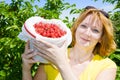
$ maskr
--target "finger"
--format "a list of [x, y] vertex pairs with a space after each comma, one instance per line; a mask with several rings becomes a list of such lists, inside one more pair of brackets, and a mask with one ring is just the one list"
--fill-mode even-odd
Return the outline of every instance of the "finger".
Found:
[[30, 42], [29, 39], [26, 44], [26, 48], [29, 49], [30, 49], [30, 44], [29, 46]]
[[43, 53], [47, 53], [48, 52], [47, 49], [39, 45], [39, 46], [36, 44], [34, 44], [34, 46], [39, 52]]
[[23, 54], [27, 55], [32, 53], [36, 50], [31, 49], [27, 49], [29, 50], [26, 50]]
[[29, 54], [26, 55], [27, 60], [28, 59], [32, 58], [37, 55], [34, 51], [33, 53]]
[[68, 46], [67, 47], [67, 42], [66, 39], [61, 47], [62, 48], [67, 48]]
[[26, 58], [26, 56], [32, 53], [33, 53], [34, 50], [28, 49], [30, 50], [28, 50], [21, 55], [23, 56], [21, 57]]
[[28, 49], [27, 54], [30, 54], [34, 52], [36, 50], [32, 49]]
[[47, 60], [51, 59], [50, 58], [48, 55], [40, 52], [37, 52], [37, 54]]
[[29, 45], [30, 41], [28, 40], [25, 45], [25, 52], [24, 50], [25, 54], [28, 50], [29, 48], [30, 50], [30, 46]]
[[37, 60], [31, 59], [26, 61], [31, 64], [38, 62]]
[[[33, 46], [40, 51], [44, 51], [45, 53], [47, 48], [48, 50], [48, 47], [44, 47], [46, 46], [40, 43], [42, 42], [34, 41], [33, 43], [34, 45]], [[42, 52], [42, 53], [43, 53], [44, 52]]]
[[43, 40], [38, 40], [40, 41], [34, 41], [38, 44], [40, 44], [47, 48], [52, 47], [53, 47], [53, 44]]

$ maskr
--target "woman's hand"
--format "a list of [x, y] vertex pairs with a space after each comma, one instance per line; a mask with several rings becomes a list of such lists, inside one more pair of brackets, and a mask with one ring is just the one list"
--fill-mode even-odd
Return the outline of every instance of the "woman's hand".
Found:
[[33, 49], [32, 51], [29, 46], [29, 42], [30, 43], [28, 40], [25, 46], [25, 50], [23, 54], [22, 55], [22, 63], [23, 61], [22, 68], [25, 70], [30, 70], [33, 64], [39, 61], [35, 61], [33, 58], [36, 54]]
[[65, 41], [62, 47], [59, 47], [57, 46], [42, 40], [39, 41], [34, 41], [34, 47], [38, 49], [39, 52], [37, 54], [46, 59], [52, 63], [58, 68], [63, 79], [64, 80], [78, 80], [73, 72], [71, 67], [68, 61], [67, 52], [66, 42]]
[[65, 64], [64, 62], [67, 62], [68, 58], [67, 60], [67, 51], [66, 42], [63, 42], [65, 43], [61, 46], [63, 47], [59, 47], [48, 42], [41, 40], [39, 41], [33, 41], [34, 45], [34, 47], [38, 49], [39, 52], [37, 54], [49, 61], [55, 65], [58, 66]]

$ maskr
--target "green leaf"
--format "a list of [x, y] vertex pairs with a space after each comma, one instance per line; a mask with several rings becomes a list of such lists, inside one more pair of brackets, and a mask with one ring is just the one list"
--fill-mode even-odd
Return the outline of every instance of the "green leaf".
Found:
[[4, 70], [1, 70], [0, 72], [0, 76], [5, 76], [6, 74]]
[[120, 49], [116, 49], [117, 52], [120, 52]]

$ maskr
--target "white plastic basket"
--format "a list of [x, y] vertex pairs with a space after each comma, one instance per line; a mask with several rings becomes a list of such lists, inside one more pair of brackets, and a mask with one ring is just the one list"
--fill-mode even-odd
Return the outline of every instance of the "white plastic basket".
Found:
[[[51, 20], [47, 19], [44, 19], [38, 16], [33, 16], [35, 17], [31, 17], [25, 21], [24, 25], [22, 27], [22, 32], [19, 32], [21, 33], [17, 36], [22, 40], [27, 41], [27, 40], [31, 40], [30, 43], [31, 48], [32, 48], [36, 49], [33, 47], [32, 40], [33, 39], [40, 41], [38, 40], [44, 40], [53, 44], [57, 45], [58, 46], [62, 46], [65, 40], [67, 41], [66, 49], [68, 46], [69, 46], [72, 40], [71, 32], [69, 28], [60, 20], [56, 19], [49, 19]], [[32, 26], [36, 23], [38, 23], [39, 22], [48, 23], [52, 23], [58, 25], [59, 27], [67, 32], [65, 35], [59, 38], [50, 38], [44, 37], [36, 33], [34, 27]], [[39, 56], [35, 56], [34, 59], [36, 59], [43, 63], [47, 63], [47, 61], [43, 59], [43, 58]]]

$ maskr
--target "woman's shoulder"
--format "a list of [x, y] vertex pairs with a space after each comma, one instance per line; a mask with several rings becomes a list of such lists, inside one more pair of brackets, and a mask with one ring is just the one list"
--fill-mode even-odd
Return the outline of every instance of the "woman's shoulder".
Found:
[[[95, 80], [97, 75], [102, 71], [113, 68], [117, 69], [116, 63], [112, 60], [109, 58], [108, 57], [104, 58], [99, 55], [94, 55], [93, 59], [92, 60], [88, 65], [87, 67], [82, 74], [81, 73], [80, 79], [84, 80], [88, 80], [88, 77], [90, 78], [89, 79], [94, 80]], [[90, 74], [91, 76], [89, 76]], [[94, 72], [95, 73], [93, 73], [93, 72]], [[91, 74], [91, 73], [92, 73], [92, 74]]]
[[113, 60], [108, 57], [106, 57], [104, 58], [99, 55], [95, 55], [92, 61], [93, 63], [98, 64], [98, 66], [109, 68], [117, 68], [116, 64]]

